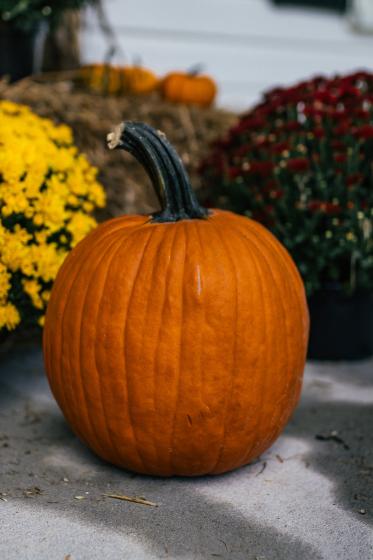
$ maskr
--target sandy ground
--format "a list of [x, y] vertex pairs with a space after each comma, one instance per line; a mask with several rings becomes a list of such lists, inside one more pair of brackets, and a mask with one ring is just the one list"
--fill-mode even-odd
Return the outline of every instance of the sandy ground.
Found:
[[[0, 560], [152, 560], [161, 559], [304, 560], [372, 560], [373, 553], [373, 361], [350, 364], [311, 364], [307, 366], [302, 400], [291, 422], [276, 444], [254, 464], [224, 476], [193, 479], [161, 479], [145, 477], [122, 471], [104, 463], [90, 453], [71, 433], [50, 394], [43, 372], [41, 351], [36, 343], [27, 342], [0, 355]], [[157, 507], [136, 504], [105, 497], [109, 492], [143, 497], [155, 503]]]

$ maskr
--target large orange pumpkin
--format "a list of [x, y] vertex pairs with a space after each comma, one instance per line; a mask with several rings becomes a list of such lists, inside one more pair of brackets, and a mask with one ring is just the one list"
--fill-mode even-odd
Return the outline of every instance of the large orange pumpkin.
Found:
[[133, 154], [147, 169], [161, 202], [162, 210], [150, 216], [139, 215], [118, 217], [101, 225], [76, 246], [63, 265], [55, 282], [47, 313], [44, 335], [45, 364], [51, 388], [67, 420], [78, 436], [100, 456], [114, 464], [142, 473], [164, 476], [218, 474], [248, 463], [268, 448], [283, 429], [297, 402], [300, 393], [308, 335], [308, 315], [303, 285], [295, 265], [282, 245], [261, 225], [244, 217], [220, 210], [205, 210], [198, 204], [181, 161], [162, 133], [140, 123], [128, 122], [110, 136], [110, 148], [123, 148]]

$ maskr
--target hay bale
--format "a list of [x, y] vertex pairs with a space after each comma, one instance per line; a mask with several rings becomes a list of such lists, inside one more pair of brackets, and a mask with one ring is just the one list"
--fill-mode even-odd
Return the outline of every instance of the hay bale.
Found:
[[79, 89], [70, 81], [41, 82], [31, 78], [12, 84], [0, 81], [0, 97], [29, 105], [37, 114], [51, 118], [56, 122], [65, 122], [73, 128], [77, 146], [87, 154], [91, 162], [99, 168], [101, 180], [107, 191], [108, 201], [107, 208], [100, 217], [105, 218], [125, 213], [150, 212], [159, 207], [148, 179], [138, 163], [130, 156], [121, 152], [110, 152], [106, 147], [105, 136], [115, 125], [124, 120], [134, 120], [143, 121], [163, 131], [179, 152], [190, 174], [194, 186], [198, 189], [200, 185], [196, 170], [196, 166], [208, 149], [209, 145], [214, 138], [219, 136], [233, 124], [237, 118], [235, 114], [214, 108], [206, 109], [173, 104], [163, 101], [156, 92], [150, 96], [127, 96], [119, 97], [99, 95]]

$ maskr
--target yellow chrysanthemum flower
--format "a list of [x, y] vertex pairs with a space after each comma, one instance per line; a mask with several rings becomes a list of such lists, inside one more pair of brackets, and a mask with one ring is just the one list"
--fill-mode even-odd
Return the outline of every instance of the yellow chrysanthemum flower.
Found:
[[4, 305], [0, 304], [0, 330], [4, 328], [8, 330], [12, 330], [19, 324], [20, 320], [20, 315], [16, 307], [12, 304], [8, 303]]
[[0, 329], [14, 329], [20, 322], [22, 317], [31, 318], [37, 324], [42, 325], [52, 282], [69, 250], [96, 225], [92, 212], [105, 204], [105, 195], [102, 187], [96, 180], [97, 171], [78, 150], [74, 145], [71, 129], [64, 125], [55, 125], [51, 120], [38, 117], [28, 107], [3, 100], [0, 104]]

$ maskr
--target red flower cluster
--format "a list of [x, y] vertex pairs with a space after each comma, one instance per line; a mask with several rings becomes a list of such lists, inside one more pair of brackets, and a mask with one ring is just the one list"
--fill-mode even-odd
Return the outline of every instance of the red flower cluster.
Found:
[[[334, 282], [347, 286], [351, 276], [358, 279], [361, 287], [373, 285], [373, 240], [367, 238], [367, 219], [371, 224], [373, 201], [373, 73], [358, 72], [347, 76], [317, 77], [288, 88], [277, 88], [267, 92], [259, 104], [243, 116], [225, 137], [215, 143], [209, 156], [202, 162], [200, 169], [209, 199], [232, 210], [252, 216], [267, 225], [282, 241], [294, 256], [304, 277], [309, 293], [327, 283]], [[360, 269], [351, 274], [351, 253], [355, 265]]]

